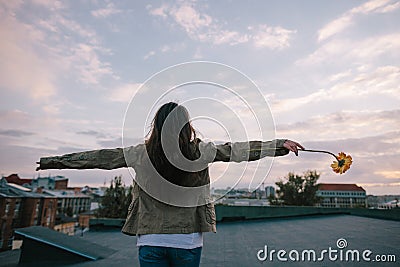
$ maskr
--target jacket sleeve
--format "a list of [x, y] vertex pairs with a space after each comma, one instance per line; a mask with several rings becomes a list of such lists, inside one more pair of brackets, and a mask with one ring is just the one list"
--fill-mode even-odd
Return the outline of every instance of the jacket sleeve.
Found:
[[104, 149], [89, 151], [67, 154], [60, 156], [46, 157], [40, 158], [39, 166], [36, 170], [55, 169], [105, 169], [109, 170], [123, 167], [127, 167], [124, 155], [124, 148], [115, 148], [113, 149]]
[[218, 161], [222, 161], [226, 162], [231, 161], [235, 162], [250, 161], [258, 160], [267, 156], [271, 157], [282, 156], [286, 155], [290, 152], [283, 145], [286, 139], [277, 139], [270, 141], [257, 141], [241, 142], [227, 143], [219, 145], [215, 145], [215, 153], [214, 162]]

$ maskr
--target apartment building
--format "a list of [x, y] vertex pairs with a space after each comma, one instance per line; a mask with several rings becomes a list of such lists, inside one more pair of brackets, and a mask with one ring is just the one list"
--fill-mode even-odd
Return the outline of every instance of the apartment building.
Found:
[[366, 191], [361, 187], [354, 184], [337, 184], [323, 183], [319, 185], [317, 193], [316, 191], [317, 196], [321, 197], [323, 199], [320, 203], [320, 207], [336, 207], [347, 208], [362, 207], [366, 207]]
[[13, 235], [14, 229], [31, 226], [42, 226], [52, 228], [55, 226], [57, 198], [36, 193], [30, 189], [13, 183], [8, 183], [6, 179], [2, 178], [0, 181], [0, 250], [7, 250], [12, 247]]

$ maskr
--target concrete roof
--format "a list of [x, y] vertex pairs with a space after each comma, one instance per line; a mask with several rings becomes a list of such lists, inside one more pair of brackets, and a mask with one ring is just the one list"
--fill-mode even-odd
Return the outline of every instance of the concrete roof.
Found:
[[[301, 217], [286, 219], [274, 219], [218, 223], [217, 229], [218, 233], [205, 233], [204, 238], [204, 244], [200, 266], [205, 267], [232, 266], [354, 266], [397, 266], [400, 261], [400, 223], [396, 221], [383, 220], [347, 215], [328, 215], [322, 216]], [[298, 250], [300, 254], [304, 250], [314, 250], [318, 253], [330, 247], [337, 250], [337, 240], [342, 238], [346, 240], [348, 246], [342, 250], [357, 250], [361, 252], [367, 249], [372, 250], [371, 258], [378, 254], [391, 254], [396, 256], [397, 263], [382, 263], [372, 262], [368, 264], [361, 260], [360, 262], [330, 261], [327, 254], [323, 262], [311, 262], [307, 261], [297, 262], [290, 261], [284, 262], [279, 261], [275, 255], [272, 262], [268, 260], [261, 262], [257, 259], [257, 252], [267, 245], [269, 250], [284, 250], [288, 253], [292, 250]], [[71, 265], [75, 267], [94, 266], [139, 266], [136, 243], [136, 237], [123, 235], [117, 228], [112, 230], [90, 231], [85, 233], [82, 239], [118, 251], [104, 259]], [[0, 267], [4, 262], [9, 264], [3, 266], [16, 266], [18, 251], [0, 252]], [[8, 253], [8, 257], [3, 253]]]

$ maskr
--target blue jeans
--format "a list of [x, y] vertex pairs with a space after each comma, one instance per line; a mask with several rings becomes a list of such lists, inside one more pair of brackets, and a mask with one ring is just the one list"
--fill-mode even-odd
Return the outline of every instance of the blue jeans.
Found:
[[139, 257], [140, 267], [199, 267], [200, 262], [202, 247], [191, 249], [185, 249], [165, 247], [149, 246], [139, 246]]

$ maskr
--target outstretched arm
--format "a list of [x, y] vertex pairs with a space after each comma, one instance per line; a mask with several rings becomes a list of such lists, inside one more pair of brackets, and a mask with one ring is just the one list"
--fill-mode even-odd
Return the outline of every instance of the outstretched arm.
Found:
[[124, 153], [122, 148], [117, 148], [113, 149], [104, 149], [89, 151], [67, 154], [60, 156], [46, 157], [40, 158], [39, 165], [36, 170], [55, 169], [105, 169], [109, 170], [123, 167], [127, 167], [127, 165], [124, 157]]
[[216, 153], [214, 161], [226, 161], [224, 162], [232, 161], [236, 162], [247, 161], [253, 161], [267, 156], [271, 157], [282, 156], [286, 155], [292, 150], [297, 156], [298, 148], [305, 149], [298, 143], [290, 140], [284, 139], [276, 139], [271, 141], [258, 141], [240, 142], [228, 143], [221, 145], [216, 145]]

